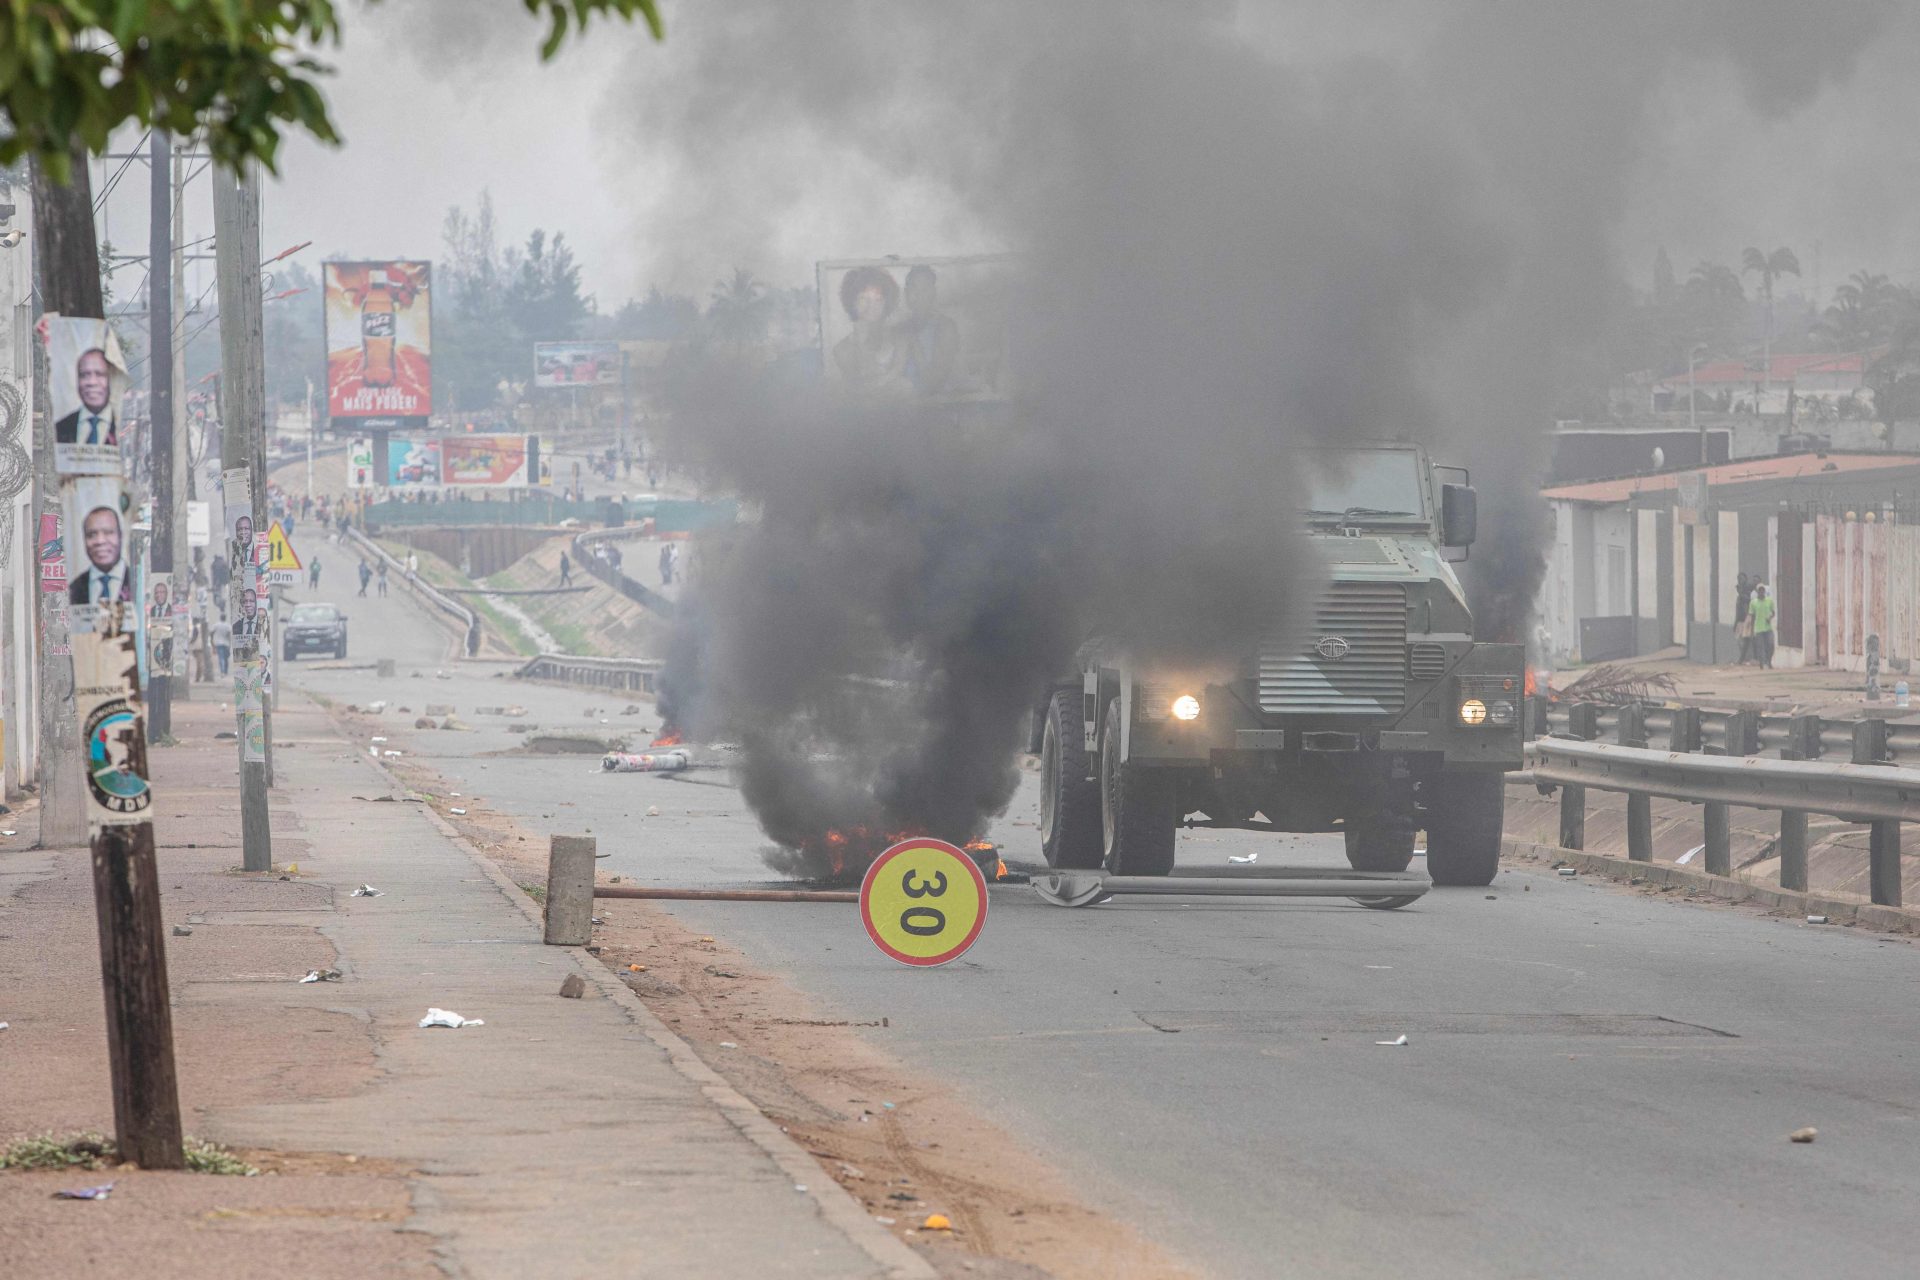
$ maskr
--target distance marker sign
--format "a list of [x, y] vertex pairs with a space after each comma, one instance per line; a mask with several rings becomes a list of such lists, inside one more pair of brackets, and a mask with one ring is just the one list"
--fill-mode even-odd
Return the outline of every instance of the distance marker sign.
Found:
[[979, 868], [966, 854], [949, 843], [929, 838], [912, 838], [892, 846], [871, 865], [863, 881], [860, 896], [861, 915], [868, 934], [883, 952], [904, 964], [934, 967], [959, 957], [974, 943], [984, 923], [988, 907], [987, 885]]

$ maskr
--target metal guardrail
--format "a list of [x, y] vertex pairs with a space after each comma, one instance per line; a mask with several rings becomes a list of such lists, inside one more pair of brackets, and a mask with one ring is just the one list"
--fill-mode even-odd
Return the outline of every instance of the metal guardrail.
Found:
[[576, 562], [589, 574], [623, 595], [664, 618], [671, 618], [675, 611], [674, 601], [628, 576], [619, 568], [593, 556], [593, 546], [598, 543], [627, 540], [643, 536], [641, 528], [583, 532], [575, 537], [571, 544]]
[[480, 636], [479, 617], [473, 610], [437, 589], [416, 574], [409, 579], [404, 564], [362, 533], [359, 529], [350, 527], [346, 532], [347, 540], [361, 551], [387, 563], [390, 573], [437, 608], [459, 621], [463, 629], [465, 652], [470, 657], [478, 653]]
[[630, 692], [654, 693], [657, 676], [663, 665], [662, 660], [645, 658], [615, 658], [559, 653], [543, 653], [531, 659], [514, 673], [520, 678], [543, 679]]
[[[1869, 826], [1869, 897], [1877, 905], [1902, 906], [1900, 824], [1920, 820], [1920, 768], [1901, 767], [1893, 756], [1896, 741], [1920, 744], [1920, 726], [1890, 724], [1884, 720], [1831, 721], [1815, 716], [1765, 717], [1753, 711], [1709, 712], [1696, 707], [1567, 705], [1563, 732], [1534, 737], [1526, 749], [1526, 780], [1546, 790], [1560, 789], [1560, 847], [1581, 851], [1585, 842], [1586, 792], [1590, 789], [1626, 794], [1628, 858], [1639, 863], [1652, 861], [1651, 799], [1655, 796], [1703, 805], [1704, 869], [1710, 875], [1730, 876], [1730, 807], [1779, 811], [1780, 888], [1804, 892], [1807, 887], [1807, 815], [1816, 813]], [[1850, 757], [1844, 763], [1819, 758], [1843, 736]], [[1535, 706], [1535, 726], [1555, 720], [1545, 706]], [[1777, 757], [1761, 757], [1763, 746], [1775, 744]], [[1612, 743], [1597, 742], [1603, 730], [1612, 732]], [[1920, 753], [1917, 745], [1907, 747], [1910, 762]], [[1652, 746], [1662, 736], [1666, 750]]]

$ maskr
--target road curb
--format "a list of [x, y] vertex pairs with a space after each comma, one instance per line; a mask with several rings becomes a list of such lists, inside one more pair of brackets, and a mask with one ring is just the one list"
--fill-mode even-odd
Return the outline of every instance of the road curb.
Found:
[[1577, 850], [1505, 837], [1502, 843], [1503, 858], [1520, 861], [1564, 865], [1622, 882], [1635, 880], [1689, 889], [1727, 902], [1751, 902], [1794, 915], [1824, 915], [1834, 924], [1854, 924], [1884, 932], [1920, 934], [1920, 910], [1872, 904], [1818, 894], [1776, 888], [1662, 863], [1639, 863], [1620, 856]]
[[[698, 1056], [690, 1044], [669, 1029], [599, 958], [578, 947], [554, 948], [572, 957], [581, 976], [622, 1009], [647, 1038], [665, 1053], [675, 1070], [701, 1092], [741, 1134], [761, 1150], [812, 1199], [824, 1220], [875, 1262], [889, 1280], [936, 1280], [936, 1272], [918, 1253], [883, 1228], [784, 1131]], [[521, 912], [538, 933], [545, 926], [543, 909], [488, 855], [470, 842], [428, 803], [419, 806], [433, 827], [458, 847]], [[412, 790], [381, 761], [357, 755], [393, 788], [406, 792]], [[353, 740], [331, 706], [316, 702], [349, 746]]]

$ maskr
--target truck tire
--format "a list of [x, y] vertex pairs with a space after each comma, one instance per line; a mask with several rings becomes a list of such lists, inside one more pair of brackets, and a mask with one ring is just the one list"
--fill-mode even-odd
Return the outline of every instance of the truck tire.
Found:
[[1347, 817], [1344, 826], [1345, 849], [1350, 866], [1357, 871], [1382, 872], [1398, 872], [1406, 870], [1410, 864], [1414, 848], [1414, 828], [1411, 818], [1403, 814], [1375, 812]]
[[1149, 769], [1120, 760], [1121, 724], [1118, 698], [1108, 704], [1101, 736], [1100, 785], [1102, 864], [1113, 875], [1165, 876], [1174, 866], [1177, 819], [1174, 781], [1166, 771]]
[[1428, 871], [1434, 885], [1487, 886], [1498, 872], [1504, 816], [1504, 777], [1498, 773], [1447, 773], [1423, 787]]
[[1085, 749], [1078, 694], [1059, 692], [1049, 702], [1042, 730], [1040, 828], [1043, 854], [1048, 865], [1062, 869], [1096, 869], [1101, 865], [1102, 839], [1099, 786], [1088, 778], [1088, 757]]

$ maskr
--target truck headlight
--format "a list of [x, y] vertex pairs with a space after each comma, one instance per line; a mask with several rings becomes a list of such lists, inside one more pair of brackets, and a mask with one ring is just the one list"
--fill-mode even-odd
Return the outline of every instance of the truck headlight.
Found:
[[1467, 698], [1460, 703], [1459, 714], [1462, 723], [1469, 726], [1479, 726], [1488, 719], [1488, 708], [1485, 702], [1478, 698]]
[[1175, 698], [1171, 704], [1171, 714], [1177, 719], [1184, 721], [1191, 721], [1197, 719], [1200, 713], [1200, 704], [1197, 698], [1189, 694], [1184, 694]]
[[1511, 700], [1499, 699], [1491, 702], [1488, 706], [1487, 718], [1489, 723], [1498, 726], [1509, 726], [1515, 722], [1515, 705]]

